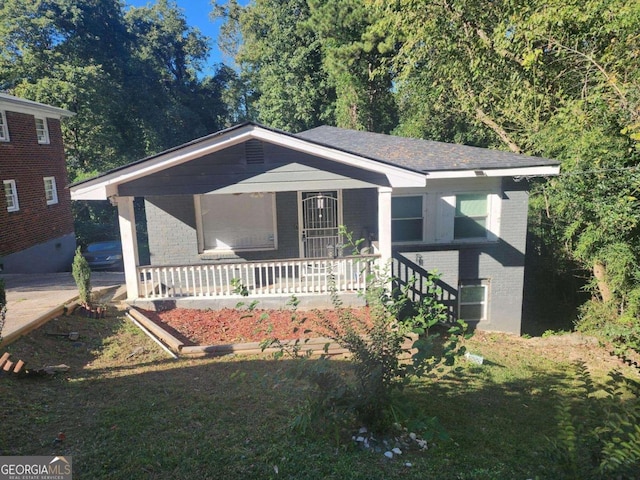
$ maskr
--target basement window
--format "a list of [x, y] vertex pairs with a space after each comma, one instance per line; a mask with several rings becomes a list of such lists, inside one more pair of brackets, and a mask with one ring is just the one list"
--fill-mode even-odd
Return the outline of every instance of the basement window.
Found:
[[486, 320], [487, 316], [488, 290], [488, 282], [479, 280], [477, 281], [467, 281], [459, 285], [459, 294], [458, 317], [463, 320], [469, 322]]

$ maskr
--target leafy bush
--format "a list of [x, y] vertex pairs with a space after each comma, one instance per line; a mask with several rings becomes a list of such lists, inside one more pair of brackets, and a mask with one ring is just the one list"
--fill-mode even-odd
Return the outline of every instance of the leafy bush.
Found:
[[609, 302], [605, 303], [597, 300], [593, 300], [582, 306], [580, 319], [576, 323], [577, 330], [587, 333], [595, 335], [612, 344], [615, 353], [621, 356], [625, 356], [632, 352], [640, 353], [640, 323], [637, 315], [632, 315], [628, 313], [620, 315], [617, 305], [613, 302]]
[[78, 289], [80, 302], [85, 306], [89, 306], [91, 302], [91, 271], [87, 260], [82, 256], [80, 247], [78, 247], [75, 254], [72, 266], [72, 274]]
[[[326, 354], [316, 361], [305, 362], [300, 376], [311, 383], [314, 389], [302, 411], [294, 420], [294, 427], [304, 432], [311, 424], [320, 427], [330, 425], [337, 431], [344, 427], [366, 426], [372, 432], [388, 432], [394, 424], [413, 422], [420, 414], [407, 409], [407, 402], [401, 393], [404, 386], [413, 378], [424, 375], [443, 364], [452, 364], [456, 355], [465, 353], [463, 348], [457, 348], [459, 335], [463, 330], [463, 322], [450, 327], [448, 340], [442, 345], [435, 341], [440, 336], [432, 330], [446, 320], [446, 307], [430, 297], [411, 308], [418, 314], [398, 321], [398, 312], [405, 309], [409, 301], [406, 290], [390, 294], [387, 288], [391, 283], [386, 275], [374, 275], [369, 279], [366, 297], [369, 308], [369, 319], [361, 318], [350, 309], [344, 307], [336, 291], [332, 288], [331, 301], [338, 318], [337, 322], [331, 321], [319, 311], [319, 322], [310, 329], [329, 338], [350, 352], [353, 367], [352, 376], [337, 372]], [[277, 339], [263, 345], [278, 345]], [[424, 425], [433, 425], [433, 420], [429, 419]]]
[[563, 397], [557, 406], [556, 419], [559, 428], [557, 438], [550, 440], [550, 454], [556, 467], [555, 478], [580, 479], [635, 479], [640, 469], [640, 383], [624, 377], [618, 372], [611, 372], [605, 385], [595, 385], [584, 363], [576, 366], [576, 375], [579, 386], [581, 402], [576, 402], [574, 398]]

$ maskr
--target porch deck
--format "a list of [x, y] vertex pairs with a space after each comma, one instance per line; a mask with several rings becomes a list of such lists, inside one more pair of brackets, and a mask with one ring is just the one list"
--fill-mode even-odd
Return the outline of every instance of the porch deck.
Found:
[[245, 297], [264, 297], [303, 294], [351, 293], [367, 291], [367, 278], [378, 255], [362, 255], [334, 258], [290, 259], [254, 262], [230, 262], [209, 264], [149, 266], [138, 267], [139, 293], [141, 299], [200, 298]]

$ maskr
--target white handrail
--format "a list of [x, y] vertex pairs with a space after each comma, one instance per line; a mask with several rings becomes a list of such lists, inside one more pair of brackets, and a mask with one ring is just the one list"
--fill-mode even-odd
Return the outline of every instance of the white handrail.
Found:
[[292, 259], [249, 262], [148, 266], [138, 267], [139, 289], [142, 299], [160, 299], [182, 297], [241, 297], [245, 292], [251, 296], [288, 295], [311, 293], [324, 294], [335, 288], [338, 293], [364, 291], [367, 287], [367, 278], [373, 262], [378, 259], [378, 254], [334, 258]]

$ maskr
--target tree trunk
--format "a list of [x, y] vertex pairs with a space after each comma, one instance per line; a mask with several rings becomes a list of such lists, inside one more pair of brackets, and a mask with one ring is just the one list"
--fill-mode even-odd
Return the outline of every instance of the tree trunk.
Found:
[[613, 299], [613, 295], [609, 286], [607, 282], [606, 275], [606, 269], [605, 265], [601, 263], [596, 261], [593, 266], [593, 273], [595, 278], [597, 282], [598, 289], [601, 296], [603, 302], [606, 303]]

